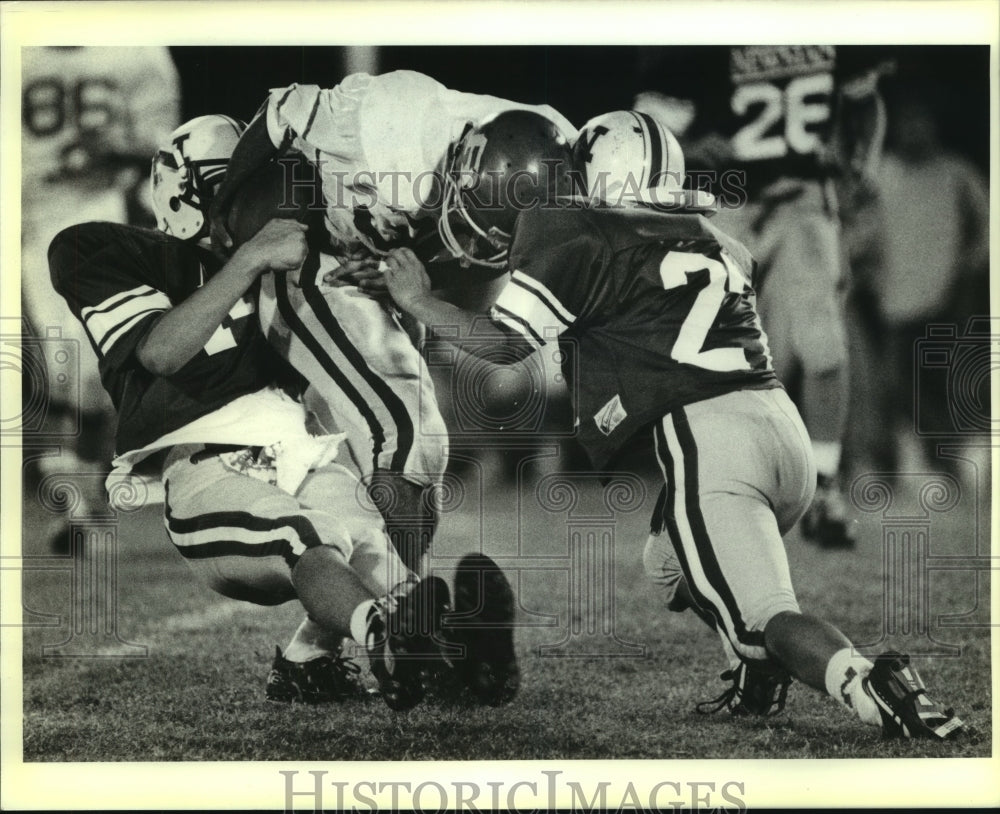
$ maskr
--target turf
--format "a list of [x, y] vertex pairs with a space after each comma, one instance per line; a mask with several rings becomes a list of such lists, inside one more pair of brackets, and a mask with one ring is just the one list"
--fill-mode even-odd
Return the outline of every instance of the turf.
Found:
[[[111, 629], [90, 634], [97, 657], [56, 657], [42, 648], [65, 641], [71, 628], [71, 559], [50, 559], [32, 533], [39, 509], [26, 505], [25, 554], [41, 558], [27, 560], [23, 578], [25, 615], [23, 759], [27, 762], [152, 761], [537, 759], [989, 757], [992, 738], [988, 570], [940, 570], [946, 557], [968, 557], [987, 546], [985, 511], [966, 491], [953, 509], [904, 522], [878, 513], [860, 515], [860, 542], [854, 551], [823, 550], [791, 533], [785, 541], [802, 608], [832, 620], [869, 653], [892, 647], [910, 651], [931, 688], [976, 728], [959, 743], [885, 742], [829, 699], [794, 684], [784, 713], [764, 720], [732, 719], [728, 714], [698, 715], [693, 707], [724, 689], [717, 675], [724, 667], [718, 642], [693, 616], [668, 613], [642, 573], [640, 558], [652, 496], [638, 510], [610, 516], [594, 482], [582, 480], [577, 505], [539, 508], [537, 491], [504, 487], [466, 490], [464, 503], [444, 518], [433, 550], [432, 567], [448, 579], [458, 555], [479, 548], [495, 556], [511, 574], [522, 604], [516, 641], [523, 674], [521, 692], [510, 706], [494, 709], [435, 697], [408, 713], [392, 713], [380, 700], [319, 707], [268, 704], [264, 699], [264, 682], [276, 644], [285, 644], [302, 616], [295, 603], [266, 609], [221, 598], [199, 585], [167, 541], [157, 510], [147, 509], [119, 519], [117, 612]], [[883, 608], [886, 540], [908, 528], [914, 541], [925, 530], [933, 568], [916, 567], [919, 614], [892, 615]], [[568, 554], [603, 547], [614, 566], [596, 567], [590, 604], [582, 611], [570, 601], [571, 587], [588, 584]], [[145, 647], [145, 656], [122, 658], [123, 642]], [[60, 614], [61, 624], [42, 628], [40, 614]], [[920, 510], [915, 490], [904, 497]], [[57, 565], [63, 570], [36, 570], [38, 564]], [[601, 600], [602, 584], [614, 601]], [[951, 648], [949, 656], [925, 655]]]

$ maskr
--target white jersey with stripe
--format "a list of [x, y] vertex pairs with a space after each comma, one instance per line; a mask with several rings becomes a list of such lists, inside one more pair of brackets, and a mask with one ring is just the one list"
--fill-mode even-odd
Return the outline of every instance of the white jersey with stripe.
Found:
[[418, 350], [390, 307], [361, 293], [357, 288], [324, 285], [322, 276], [338, 267], [338, 261], [328, 254], [312, 253], [299, 271], [263, 276], [259, 300], [260, 323], [268, 339], [309, 383], [302, 398], [326, 432], [346, 432], [346, 443], [359, 473], [365, 477], [377, 469], [399, 472], [415, 483], [426, 485], [439, 481], [447, 462], [447, 430], [438, 409], [433, 383]]
[[442, 171], [451, 144], [457, 140], [468, 123], [477, 123], [507, 109], [532, 110], [552, 120], [570, 141], [577, 132], [568, 120], [548, 105], [525, 105], [496, 97], [450, 90], [426, 75], [411, 71], [396, 71], [381, 75], [351, 74], [334, 88], [324, 89], [314, 85], [295, 85], [270, 91], [266, 112], [269, 134], [276, 147], [289, 143], [317, 163], [321, 171], [327, 203], [327, 226], [336, 244], [351, 249], [363, 246], [380, 253], [412, 235], [412, 223], [440, 203], [441, 189], [434, 176]]

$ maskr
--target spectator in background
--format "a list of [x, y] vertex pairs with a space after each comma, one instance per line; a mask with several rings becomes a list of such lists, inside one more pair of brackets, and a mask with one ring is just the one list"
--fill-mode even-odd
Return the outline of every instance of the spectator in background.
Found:
[[[139, 199], [137, 189], [145, 190], [150, 156], [179, 121], [179, 80], [167, 47], [35, 47], [22, 50], [22, 311], [26, 319], [25, 329], [32, 337], [59, 342], [24, 342], [25, 353], [38, 352], [34, 367], [47, 369], [44, 381], [25, 380], [25, 400], [42, 400], [48, 410], [42, 429], [46, 439], [63, 447], [58, 457], [40, 457], [37, 477], [60, 473], [85, 474], [79, 480], [81, 504], [74, 509], [78, 515], [89, 515], [104, 504], [102, 461], [111, 457], [113, 408], [100, 382], [96, 356], [84, 331], [50, 283], [46, 252], [53, 237], [67, 226], [84, 221], [152, 221], [149, 202]], [[65, 551], [68, 546], [65, 522], [60, 517], [41, 533], [55, 551]], [[70, 357], [45, 358], [55, 346], [70, 349]]]
[[[923, 85], [917, 93], [902, 94], [890, 111], [888, 145], [877, 179], [885, 212], [884, 265], [872, 281], [884, 327], [888, 376], [883, 392], [883, 413], [892, 432], [883, 433], [886, 445], [877, 462], [890, 468], [936, 466], [934, 445], [939, 439], [930, 436], [922, 451], [908, 443], [914, 429], [914, 344], [926, 335], [928, 324], [954, 324], [961, 335], [968, 317], [988, 310], [989, 199], [986, 181], [972, 164], [943, 144], [939, 126], [940, 113], [933, 104], [934, 95]], [[934, 412], [933, 426], [949, 426], [946, 390], [920, 393], [921, 409]]]

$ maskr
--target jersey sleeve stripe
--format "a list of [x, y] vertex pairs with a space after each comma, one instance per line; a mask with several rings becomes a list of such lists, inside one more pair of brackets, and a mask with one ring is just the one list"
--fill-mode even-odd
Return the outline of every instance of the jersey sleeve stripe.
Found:
[[548, 310], [568, 327], [576, 320], [576, 316], [563, 306], [556, 296], [543, 284], [519, 271], [514, 271], [512, 275], [512, 282], [533, 294], [546, 306]]
[[515, 332], [526, 339], [534, 346], [540, 346], [546, 343], [527, 321], [500, 305], [494, 305], [491, 311], [491, 319], [502, 329]]
[[297, 88], [297, 84], [293, 84], [287, 88], [279, 100], [275, 103], [274, 108], [276, 112], [280, 111], [283, 106], [291, 95]]
[[491, 310], [491, 315], [495, 314], [521, 333], [527, 328], [538, 342], [542, 342], [542, 337], [553, 339], [563, 333], [567, 327], [566, 323], [556, 315], [552, 308], [533, 291], [512, 281], [503, 290]]
[[126, 291], [120, 292], [107, 299], [95, 306], [91, 306], [81, 309], [81, 319], [85, 321], [89, 319], [92, 314], [108, 312], [128, 300], [134, 299], [135, 297], [158, 293], [156, 290], [149, 286], [143, 285]]
[[317, 93], [306, 125], [300, 137], [306, 139], [313, 126], [319, 107], [321, 99], [321, 94]]
[[118, 340], [123, 335], [149, 315], [156, 313], [162, 313], [164, 309], [156, 308], [149, 308], [131, 317], [111, 331], [107, 333], [102, 341], [98, 345], [99, 352], [104, 356], [109, 351]]
[[126, 297], [116, 296], [110, 306], [103, 308], [99, 306], [88, 313], [81, 314], [86, 329], [97, 346], [104, 354], [123, 332], [123, 328], [131, 327], [141, 318], [149, 313], [165, 311], [171, 307], [170, 301], [166, 295], [149, 287], [142, 287], [147, 290]]

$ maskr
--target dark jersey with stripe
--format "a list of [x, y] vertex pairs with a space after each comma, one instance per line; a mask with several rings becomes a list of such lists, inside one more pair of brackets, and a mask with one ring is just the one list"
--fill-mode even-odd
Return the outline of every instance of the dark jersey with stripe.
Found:
[[[728, 138], [734, 160], [725, 167], [698, 167], [693, 161], [688, 169], [734, 170], [745, 173], [745, 188], [751, 196], [780, 177], [801, 178], [823, 178], [830, 174], [830, 148], [837, 106], [836, 91], [843, 81], [873, 66], [878, 55], [870, 50], [830, 45], [753, 45], [668, 48], [645, 76], [646, 88], [695, 103], [695, 118], [685, 136], [688, 145], [710, 132]], [[739, 182], [733, 178], [728, 186]]]
[[48, 248], [52, 284], [85, 327], [98, 358], [102, 381], [118, 412], [117, 447], [118, 454], [141, 447], [240, 397], [275, 382], [284, 373], [283, 363], [272, 351], [261, 333], [251, 292], [239, 301], [203, 348], [176, 373], [162, 378], [147, 371], [137, 359], [136, 348], [161, 313], [189, 297], [220, 266], [211, 253], [187, 242], [151, 230], [96, 221], [73, 226], [59, 233]]
[[752, 260], [746, 249], [698, 215], [665, 214], [639, 209], [576, 210], [544, 209], [522, 213], [515, 228], [510, 256], [511, 280], [494, 305], [493, 318], [535, 345], [558, 340], [571, 363], [563, 368], [578, 414], [578, 438], [597, 467], [603, 466], [638, 431], [675, 408], [736, 390], [779, 387], [755, 307]]

